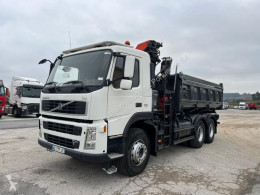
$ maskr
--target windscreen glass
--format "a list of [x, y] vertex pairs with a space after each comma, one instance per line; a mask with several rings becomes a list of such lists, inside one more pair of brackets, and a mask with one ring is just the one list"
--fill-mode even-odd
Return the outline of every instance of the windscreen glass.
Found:
[[42, 88], [25, 87], [24, 87], [23, 86], [22, 96], [25, 97], [36, 98], [40, 98], [40, 94], [42, 90]]
[[101, 50], [85, 53], [69, 56], [57, 61], [54, 68], [51, 73], [47, 82], [47, 83], [55, 83], [58, 87], [66, 84], [67, 83], [73, 84], [73, 81], [77, 81], [81, 82], [86, 86], [101, 86], [106, 78], [111, 58], [112, 54], [111, 50]]
[[4, 87], [1, 87], [0, 85], [0, 96], [4, 96], [5, 94], [5, 92]]

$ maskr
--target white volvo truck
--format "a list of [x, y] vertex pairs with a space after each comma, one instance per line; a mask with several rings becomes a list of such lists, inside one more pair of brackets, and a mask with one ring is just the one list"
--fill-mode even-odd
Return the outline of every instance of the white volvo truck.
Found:
[[[64, 51], [50, 66], [50, 75], [41, 93], [41, 99], [39, 125], [39, 134], [38, 143], [50, 151], [55, 151], [79, 159], [95, 163], [103, 163], [107, 171], [113, 171], [117, 170], [125, 175], [132, 176], [139, 174], [145, 169], [150, 155], [156, 155], [159, 150], [187, 141], [192, 148], [200, 148], [204, 142], [209, 143], [213, 142], [214, 136], [217, 132], [217, 127], [219, 115], [214, 111], [222, 108], [223, 85], [213, 83], [176, 72], [173, 76], [169, 74], [172, 60], [168, 58], [159, 59], [159, 48], [163, 45], [154, 41], [147, 41], [134, 48], [130, 45], [113, 42], [104, 42]], [[155, 75], [155, 66], [161, 62], [161, 72]], [[39, 64], [45, 63], [50, 60], [42, 59]]]
[[12, 114], [16, 117], [18, 117], [22, 115], [38, 115], [39, 113], [40, 95], [43, 88], [43, 82], [42, 84], [39, 80], [32, 78], [23, 77], [17, 76], [13, 76], [15, 77], [12, 77], [10, 93], [9, 106], [6, 106], [6, 114]]

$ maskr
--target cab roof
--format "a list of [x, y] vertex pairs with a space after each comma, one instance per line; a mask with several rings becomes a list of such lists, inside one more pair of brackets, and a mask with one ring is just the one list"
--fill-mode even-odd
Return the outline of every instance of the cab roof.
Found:
[[80, 51], [88, 49], [96, 48], [101, 47], [116, 46], [123, 46], [125, 47], [132, 48], [134, 47], [126, 44], [119, 43], [112, 41], [105, 41], [103, 42], [97, 43], [85, 46], [72, 49], [63, 51], [64, 54], [69, 54]]

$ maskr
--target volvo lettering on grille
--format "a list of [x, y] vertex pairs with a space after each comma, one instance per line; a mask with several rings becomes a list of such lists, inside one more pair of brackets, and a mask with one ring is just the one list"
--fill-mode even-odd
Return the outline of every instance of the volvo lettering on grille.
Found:
[[58, 110], [62, 110], [62, 108], [74, 102], [75, 101], [71, 101], [66, 103], [65, 104], [59, 103], [57, 107], [53, 109], [50, 110], [50, 112], [52, 112]]

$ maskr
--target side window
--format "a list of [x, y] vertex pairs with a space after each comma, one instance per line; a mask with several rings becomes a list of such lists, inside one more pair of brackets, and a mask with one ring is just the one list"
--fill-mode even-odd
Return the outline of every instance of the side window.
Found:
[[132, 83], [132, 87], [138, 87], [139, 85], [139, 77], [140, 79], [139, 72], [139, 61], [137, 60], [135, 60], [135, 64], [134, 73], [132, 80], [133, 84]]
[[122, 78], [124, 75], [124, 70], [125, 58], [121, 56], [119, 56], [118, 58], [117, 56], [117, 60], [116, 62], [113, 76], [113, 80], [120, 79], [118, 80], [113, 83], [113, 87], [115, 88], [119, 88], [120, 87], [120, 83], [121, 79], [118, 78]]

